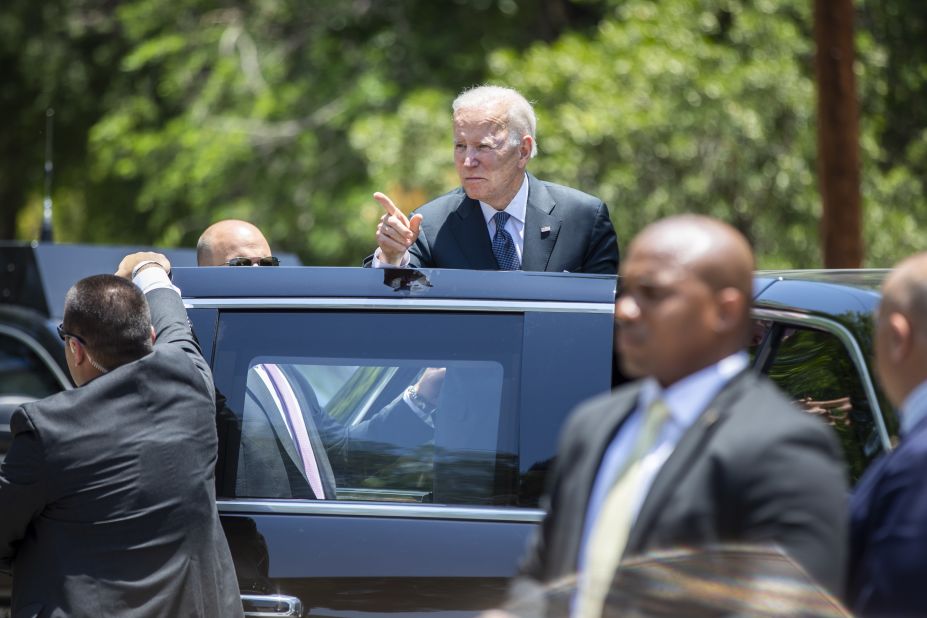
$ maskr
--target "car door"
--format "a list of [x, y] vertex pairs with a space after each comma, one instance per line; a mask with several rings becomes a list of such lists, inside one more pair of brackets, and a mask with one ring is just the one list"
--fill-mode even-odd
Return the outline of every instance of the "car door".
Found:
[[[283, 598], [298, 601], [311, 616], [430, 615], [471, 615], [500, 603], [528, 538], [543, 515], [537, 503], [564, 418], [577, 403], [611, 387], [612, 304], [571, 306], [564, 303], [460, 303], [462, 310], [417, 308], [412, 300], [393, 310], [361, 310], [361, 301], [341, 310], [290, 300], [284, 309], [259, 310], [252, 298], [244, 309], [228, 303], [188, 299], [194, 324], [199, 310], [219, 310], [213, 348], [214, 378], [229, 411], [220, 430], [219, 507], [248, 611], [278, 603], [277, 612], [287, 611]], [[324, 447], [313, 450], [311, 467], [331, 470], [335, 491], [318, 500], [306, 491], [310, 473], [301, 468], [285, 413], [247, 393], [257, 383], [254, 374], [269, 365], [279, 368], [295, 395], [309, 434], [315, 432]], [[408, 392], [427, 372], [441, 369], [442, 383], [432, 409], [410, 406]]]

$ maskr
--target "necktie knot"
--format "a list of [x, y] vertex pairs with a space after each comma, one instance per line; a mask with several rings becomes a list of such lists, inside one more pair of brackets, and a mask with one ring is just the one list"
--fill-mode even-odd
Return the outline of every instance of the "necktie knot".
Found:
[[496, 213], [493, 217], [496, 227], [496, 233], [498, 234], [500, 230], [504, 228], [507, 222], [511, 215], [509, 213], [502, 211]]

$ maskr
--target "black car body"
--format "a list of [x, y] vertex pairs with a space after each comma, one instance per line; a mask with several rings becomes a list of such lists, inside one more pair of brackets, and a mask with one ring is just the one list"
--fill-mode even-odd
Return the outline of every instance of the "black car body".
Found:
[[[311, 616], [466, 615], [500, 604], [528, 537], [544, 515], [539, 501], [564, 419], [577, 403], [613, 387], [613, 310], [615, 277], [550, 273], [338, 268], [179, 268], [173, 274], [230, 415], [219, 424], [218, 506], [234, 557], [247, 611], [283, 616], [294, 607]], [[769, 374], [801, 405], [833, 426], [843, 443], [853, 479], [879, 454], [890, 447], [898, 422], [872, 379], [870, 335], [882, 271], [761, 273], [756, 277], [755, 336], [750, 348], [756, 368]], [[247, 442], [272, 435], [248, 398], [256, 365], [272, 363], [288, 372], [301, 398], [319, 409], [320, 421], [342, 429], [342, 440], [324, 451], [334, 477], [335, 493], [324, 501], [283, 495], [270, 484], [243, 482], [244, 477], [272, 473], [277, 462], [244, 460]], [[405, 425], [387, 424], [377, 439], [357, 431], [382, 421], [426, 369], [441, 367], [445, 373], [442, 396], [424, 438], [411, 439]], [[62, 371], [60, 344], [43, 336], [34, 341]], [[5, 373], [0, 370], [0, 396], [10, 396]]]

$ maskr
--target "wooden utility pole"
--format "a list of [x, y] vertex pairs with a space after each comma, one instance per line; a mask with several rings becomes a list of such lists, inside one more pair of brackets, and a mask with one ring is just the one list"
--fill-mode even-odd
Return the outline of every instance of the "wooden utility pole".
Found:
[[816, 43], [818, 177], [823, 206], [821, 225], [824, 265], [828, 268], [857, 268], [861, 266], [863, 255], [860, 184], [859, 129], [857, 94], [854, 70], [854, 9], [852, 0], [814, 0], [814, 28]]

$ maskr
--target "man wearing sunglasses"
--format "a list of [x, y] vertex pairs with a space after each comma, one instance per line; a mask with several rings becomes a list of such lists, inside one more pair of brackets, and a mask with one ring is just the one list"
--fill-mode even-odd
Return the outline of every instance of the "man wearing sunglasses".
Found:
[[12, 443], [0, 472], [0, 571], [13, 572], [12, 613], [17, 616], [202, 616], [243, 616], [233, 563], [215, 505], [214, 467], [217, 449], [212, 376], [191, 331], [181, 297], [168, 278], [170, 263], [158, 253], [128, 255], [121, 263], [116, 275], [96, 275], [79, 280], [66, 294], [63, 323], [58, 327], [70, 373], [77, 387], [19, 407], [11, 418]]
[[202, 266], [279, 266], [279, 259], [272, 255], [268, 242], [259, 229], [251, 223], [242, 220], [228, 219], [214, 223], [203, 232], [197, 243], [197, 265]]

